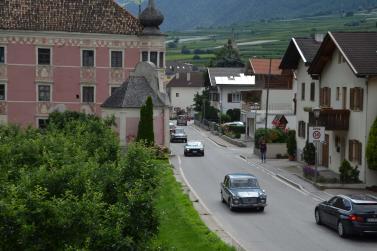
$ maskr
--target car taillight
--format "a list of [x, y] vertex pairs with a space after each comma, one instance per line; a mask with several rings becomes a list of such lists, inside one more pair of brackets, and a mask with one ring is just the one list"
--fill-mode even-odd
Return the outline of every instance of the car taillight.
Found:
[[348, 219], [353, 222], [364, 222], [364, 218], [363, 217], [352, 214], [353, 215], [348, 216]]

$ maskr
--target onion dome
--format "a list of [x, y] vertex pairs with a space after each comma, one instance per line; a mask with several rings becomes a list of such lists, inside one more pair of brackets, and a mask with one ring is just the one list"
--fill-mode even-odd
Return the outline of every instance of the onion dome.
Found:
[[139, 16], [139, 19], [141, 23], [144, 27], [142, 34], [145, 35], [162, 35], [161, 31], [160, 31], [159, 27], [162, 23], [164, 19], [164, 17], [161, 12], [161, 11], [156, 8], [155, 5], [155, 1], [153, 0], [149, 0], [148, 5]]

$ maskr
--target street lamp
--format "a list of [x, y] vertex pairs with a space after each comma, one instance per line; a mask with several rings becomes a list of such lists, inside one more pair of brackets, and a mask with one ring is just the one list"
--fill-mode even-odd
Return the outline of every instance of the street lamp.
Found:
[[254, 105], [254, 129], [253, 127], [254, 131], [253, 129], [254, 136], [254, 140], [255, 140], [256, 124], [257, 114], [257, 110], [259, 105], [260, 104], [256, 102], [252, 105]]
[[[314, 179], [315, 183], [317, 183], [318, 173], [318, 141], [315, 141], [315, 175]], [[321, 112], [320, 108], [317, 107], [312, 109], [314, 116], [316, 122], [315, 125], [318, 126], [318, 121], [320, 117], [320, 112]]]

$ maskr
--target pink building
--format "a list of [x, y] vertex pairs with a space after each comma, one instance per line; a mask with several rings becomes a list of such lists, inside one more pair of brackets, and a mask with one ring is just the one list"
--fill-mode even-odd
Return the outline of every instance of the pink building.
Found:
[[158, 72], [163, 74], [165, 63], [165, 36], [160, 32], [159, 27], [163, 20], [163, 16], [155, 7], [154, 0], [149, 0], [149, 5], [142, 13], [139, 19], [133, 16], [112, 0], [2, 0], [0, 11], [0, 123], [10, 123], [25, 126], [30, 125], [43, 128], [50, 112], [55, 111], [73, 110], [93, 114], [102, 115], [101, 105], [128, 77], [138, 63], [142, 61], [148, 61], [154, 63]]

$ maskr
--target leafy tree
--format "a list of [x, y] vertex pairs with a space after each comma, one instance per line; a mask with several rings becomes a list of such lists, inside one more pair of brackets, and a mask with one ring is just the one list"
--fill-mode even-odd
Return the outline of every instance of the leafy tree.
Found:
[[376, 118], [370, 130], [366, 151], [366, 156], [368, 164], [368, 168], [372, 170], [377, 170], [377, 125], [377, 118]]
[[216, 67], [244, 67], [245, 65], [242, 61], [238, 50], [235, 44], [232, 39], [229, 39], [227, 43], [219, 50], [215, 53], [215, 63], [214, 63]]
[[235, 109], [230, 109], [225, 113], [230, 116], [231, 121], [240, 121], [241, 112], [239, 108], [238, 110], [237, 108]]
[[138, 128], [137, 141], [143, 141], [148, 145], [154, 145], [154, 138], [153, 117], [153, 104], [152, 99], [149, 95], [148, 97], [145, 104], [141, 107], [140, 112], [140, 122], [139, 120]]
[[288, 155], [293, 157], [294, 158], [296, 157], [297, 145], [296, 138], [296, 134], [295, 130], [292, 130], [288, 131], [287, 145], [287, 149]]

